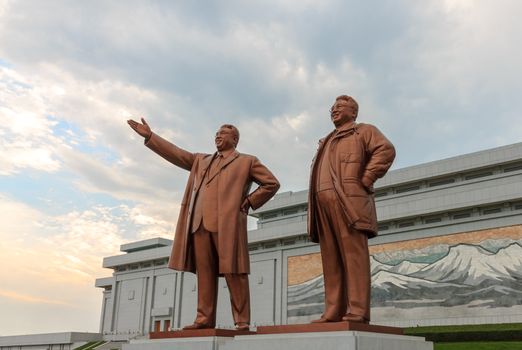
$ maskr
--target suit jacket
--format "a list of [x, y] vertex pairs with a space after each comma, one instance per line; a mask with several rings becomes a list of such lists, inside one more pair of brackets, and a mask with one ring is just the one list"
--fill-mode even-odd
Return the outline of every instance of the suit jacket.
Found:
[[[278, 181], [275, 177], [256, 157], [235, 151], [221, 162], [219, 170], [215, 176], [219, 176], [218, 187], [218, 239], [219, 273], [250, 273], [250, 267], [247, 236], [247, 215], [239, 209], [245, 198], [248, 198], [252, 208], [257, 209], [274, 196], [280, 186]], [[203, 183], [212, 180], [207, 178], [206, 174], [214, 155], [198, 153], [191, 153], [180, 148], [153, 133], [146, 142], [146, 146], [170, 162], [190, 172], [188, 181], [182, 201], [169, 263], [169, 268], [181, 271], [195, 272], [195, 264], [190, 230], [195, 200]], [[259, 186], [250, 194], [250, 189], [252, 182], [256, 182]]]
[[[334, 131], [319, 141], [319, 146], [316, 154], [312, 162], [309, 189], [308, 232], [310, 239], [314, 242], [319, 242], [316, 214], [317, 201], [315, 196], [319, 166], [321, 157], [328, 156], [330, 161], [330, 173], [336, 195], [345, 215], [346, 221], [355, 228], [366, 232], [370, 238], [377, 235], [377, 218], [373, 190], [373, 185], [376, 180], [384, 175], [390, 167], [395, 157], [395, 149], [389, 140], [373, 125], [352, 123], [338, 132]], [[324, 146], [329, 141], [331, 142], [328, 155], [324, 153]]]

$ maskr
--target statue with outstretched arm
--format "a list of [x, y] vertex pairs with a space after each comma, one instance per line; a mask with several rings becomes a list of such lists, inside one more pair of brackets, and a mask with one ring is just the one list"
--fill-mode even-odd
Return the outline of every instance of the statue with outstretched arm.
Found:
[[[182, 202], [168, 266], [172, 269], [196, 273], [198, 288], [197, 314], [194, 323], [183, 328], [194, 329], [214, 328], [216, 324], [216, 313], [218, 286], [218, 276], [224, 276], [229, 289], [233, 318], [237, 330], [248, 330], [250, 322], [250, 299], [248, 275], [250, 270], [247, 236], [247, 215], [250, 208], [257, 209], [275, 195], [280, 185], [274, 175], [255, 156], [239, 153], [236, 149], [239, 139], [239, 130], [231, 124], [224, 124], [216, 131], [215, 138], [216, 152], [211, 154], [203, 153], [192, 153], [177, 146], [154, 133], [143, 117], [140, 122], [128, 120], [130, 127], [145, 139], [145, 145], [166, 160], [190, 172]], [[254, 181], [259, 186], [253, 191], [249, 190]]]

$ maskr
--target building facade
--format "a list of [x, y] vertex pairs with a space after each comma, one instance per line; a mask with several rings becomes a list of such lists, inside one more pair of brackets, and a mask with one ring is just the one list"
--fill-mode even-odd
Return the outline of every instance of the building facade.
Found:
[[[101, 334], [97, 333], [71, 332], [63, 332], [59, 333], [34, 334], [26, 335], [2, 336], [0, 338], [0, 350], [72, 350], [81, 347], [85, 350], [92, 350], [88, 345], [97, 346], [101, 346], [106, 343], [103, 339]], [[111, 348], [105, 348], [105, 350], [109, 350]]]
[[[372, 323], [395, 326], [522, 322], [522, 143], [497, 148], [391, 171], [376, 184], [376, 200], [379, 223], [379, 236], [370, 240], [372, 267]], [[307, 191], [281, 193], [251, 215], [258, 219], [257, 228], [248, 232], [251, 263], [250, 281], [253, 325], [303, 323], [319, 316], [322, 311], [324, 296], [319, 246], [308, 241], [306, 231]], [[193, 321], [196, 309], [196, 275], [169, 270], [167, 264], [172, 241], [158, 238], [122, 245], [121, 250], [124, 254], [104, 258], [103, 266], [113, 270], [112, 277], [97, 279], [96, 286], [104, 289], [100, 330], [106, 339], [123, 340], [153, 331], [180, 327]], [[220, 281], [218, 308], [218, 324], [224, 328], [233, 326], [228, 293], [224, 281]]]

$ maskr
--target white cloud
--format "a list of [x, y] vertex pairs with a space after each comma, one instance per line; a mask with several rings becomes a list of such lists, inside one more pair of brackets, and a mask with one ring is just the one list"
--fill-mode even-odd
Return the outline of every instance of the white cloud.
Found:
[[[80, 178], [84, 177], [89, 180], [82, 185], [92, 191], [106, 192], [118, 198], [135, 200], [133, 193], [160, 195], [157, 187], [146, 181], [146, 174], [140, 177], [140, 157], [149, 152], [141, 145], [139, 154], [129, 152], [131, 146], [140, 146], [138, 139], [126, 124], [126, 120], [133, 115], [144, 115], [138, 111], [140, 104], [149, 105], [156, 103], [156, 98], [153, 93], [128, 84], [107, 81], [93, 82], [78, 80], [69, 73], [53, 65], [45, 64], [40, 66], [39, 73], [29, 78], [11, 69], [0, 67], [0, 98], [3, 102], [1, 109], [3, 120], [0, 130], [3, 136], [0, 140], [0, 145], [5, 151], [0, 154], [0, 174], [12, 175], [24, 169], [32, 169], [54, 172], [61, 169], [76, 171]], [[56, 90], [55, 84], [60, 84], [60, 94], [55, 94]], [[105, 157], [111, 157], [110, 161], [105, 161]], [[94, 176], [88, 176], [91, 170]], [[71, 127], [80, 130], [75, 132]]]
[[44, 147], [38, 147], [34, 148], [32, 142], [24, 142], [10, 139], [13, 141], [2, 141], [0, 144], [0, 148], [2, 148], [2, 154], [0, 154], [0, 175], [10, 175], [15, 174], [24, 168], [32, 168], [38, 170], [50, 172], [57, 171], [60, 167], [60, 163], [52, 157], [52, 150]]
[[[520, 8], [519, 1], [503, 1], [501, 5], [491, 2], [461, 1], [446, 1], [441, 3], [442, 7], [439, 20], [428, 30], [421, 31], [418, 36], [421, 45], [416, 52], [420, 65], [429, 75], [427, 83], [433, 87], [439, 95], [446, 95], [464, 104], [481, 103], [477, 100], [512, 91], [522, 78], [522, 72], [518, 69], [522, 55], [522, 48], [517, 44], [522, 27], [516, 15]], [[433, 17], [433, 11], [420, 10], [420, 17]], [[448, 88], [452, 93], [448, 94]]]
[[[49, 216], [25, 204], [1, 194], [0, 199], [0, 208], [5, 215], [1, 232], [1, 254], [8, 266], [4, 271], [9, 274], [11, 281], [14, 276], [20, 283], [32, 283], [27, 278], [27, 274], [42, 277], [42, 283], [50, 283], [54, 282], [62, 284], [92, 283], [94, 277], [99, 273], [106, 274], [101, 268], [101, 258], [116, 253], [123, 240], [118, 223], [110, 214], [107, 208], [97, 207], [81, 212], [71, 212], [64, 215]], [[2, 278], [8, 278], [5, 274]]]
[[8, 13], [9, 5], [11, 1], [12, 0], [0, 0], [0, 17], [2, 17], [6, 15]]
[[45, 103], [39, 95], [35, 94], [29, 82], [13, 70], [0, 66], [0, 112], [2, 119], [0, 126], [0, 147], [2, 151], [0, 155], [0, 175], [8, 175], [17, 173], [22, 169], [31, 168], [43, 171], [52, 172], [57, 171], [60, 167], [60, 161], [54, 156], [55, 150], [54, 145], [61, 141], [52, 135], [52, 127], [56, 124], [46, 116], [48, 112]]
[[[61, 215], [49, 216], [27, 205], [4, 195], [0, 195], [0, 211], [4, 215], [0, 232], [0, 255], [2, 259], [1, 280], [6, 282], [0, 288], [0, 305], [8, 304], [20, 306], [16, 316], [31, 320], [49, 319], [53, 322], [27, 323], [4, 323], [8, 318], [2, 318], [0, 325], [3, 332], [14, 333], [27, 332], [27, 324], [33, 325], [31, 332], [46, 332], [78, 329], [96, 331], [99, 313], [95, 310], [100, 310], [101, 291], [94, 288], [94, 278], [110, 276], [112, 271], [102, 268], [102, 259], [107, 256], [121, 254], [118, 247], [129, 240], [123, 235], [133, 221], [140, 229], [136, 232], [131, 240], [162, 236], [170, 238], [171, 225], [154, 217], [148, 216], [138, 207], [131, 208], [121, 205], [117, 207], [95, 206], [83, 211], [74, 211]], [[53, 306], [68, 320], [70, 328], [64, 329], [61, 321], [47, 316], [48, 310], [39, 310], [36, 304]]]

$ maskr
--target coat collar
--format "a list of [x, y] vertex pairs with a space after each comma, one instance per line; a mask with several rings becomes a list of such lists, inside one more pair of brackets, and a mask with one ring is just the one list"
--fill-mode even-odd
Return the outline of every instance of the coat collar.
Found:
[[[220, 164], [219, 165], [219, 169], [213, 174], [208, 178], [207, 183], [208, 183], [216, 176], [220, 173], [222, 169], [233, 161], [239, 156], [239, 151], [235, 150], [230, 154], [225, 157], [227, 158], [222, 159]], [[217, 151], [214, 155], [213, 159], [217, 158]], [[207, 169], [206, 168], [205, 172], [209, 170]]]
[[353, 121], [345, 124], [338, 129], [335, 129], [332, 131], [325, 137], [319, 140], [318, 150], [317, 153], [319, 154], [326, 143], [330, 140], [334, 140], [347, 134], [348, 133], [353, 132], [351, 131], [357, 132], [357, 124]]
[[202, 162], [202, 168], [205, 173], [208, 169], [209, 169], [211, 164], [217, 156], [217, 152], [216, 152], [210, 157], [205, 157]]
[[357, 123], [356, 125], [355, 121], [351, 121], [351, 122], [345, 124], [333, 131], [333, 137], [336, 138], [343, 136], [350, 132], [355, 131], [356, 131]]
[[226, 151], [220, 152], [218, 150], [217, 154], [218, 156], [222, 156], [224, 160], [225, 159], [227, 158], [231, 155], [236, 152], [236, 150], [232, 148], [233, 149], [230, 149]]
[[212, 155], [213, 156], [208, 156], [204, 158], [201, 162], [201, 166], [202, 170], [201, 176], [196, 176], [196, 181], [194, 189], [195, 191], [199, 190], [200, 187], [205, 177], [207, 172], [209, 171], [211, 163], [212, 163], [217, 156], [217, 152]]

